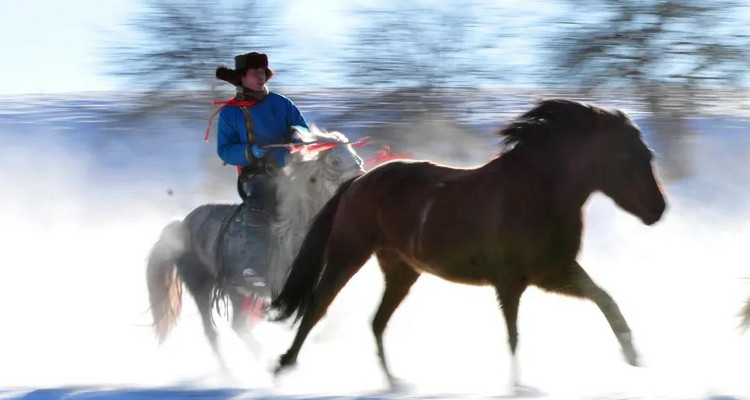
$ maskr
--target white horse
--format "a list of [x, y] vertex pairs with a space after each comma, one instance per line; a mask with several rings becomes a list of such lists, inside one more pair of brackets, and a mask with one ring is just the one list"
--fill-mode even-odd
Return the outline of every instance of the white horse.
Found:
[[[289, 155], [286, 166], [273, 177], [277, 188], [277, 211], [274, 215], [248, 212], [235, 214], [238, 204], [209, 204], [200, 206], [188, 214], [183, 221], [175, 221], [165, 227], [148, 257], [147, 280], [154, 329], [159, 342], [163, 342], [175, 324], [181, 310], [183, 282], [195, 300], [202, 319], [205, 334], [222, 367], [226, 366], [217, 346], [217, 335], [211, 315], [216, 293], [225, 293], [233, 307], [232, 328], [242, 338], [247, 331], [247, 319], [239, 309], [250, 294], [254, 297], [273, 297], [281, 288], [306, 232], [308, 224], [343, 182], [363, 172], [363, 163], [343, 134], [336, 132], [325, 132], [313, 127], [310, 132], [302, 134], [304, 143], [336, 143], [335, 147], [315, 152], [296, 152]], [[250, 285], [235, 285], [220, 278], [227, 268], [241, 269], [245, 266], [230, 265], [233, 261], [248, 258], [252, 260], [262, 260], [266, 264], [243, 271], [259, 271]], [[245, 224], [238, 222], [241, 214]]]

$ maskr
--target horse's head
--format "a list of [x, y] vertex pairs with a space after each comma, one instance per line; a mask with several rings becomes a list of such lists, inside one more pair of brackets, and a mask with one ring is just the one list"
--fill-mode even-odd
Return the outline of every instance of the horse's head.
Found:
[[630, 119], [622, 112], [617, 110], [602, 114], [603, 121], [599, 124], [598, 135], [603, 137], [601, 168], [598, 172], [597, 187], [618, 205], [641, 219], [645, 224], [650, 225], [658, 221], [661, 217], [666, 207], [665, 198], [652, 166], [653, 154], [644, 142], [640, 131]]
[[623, 112], [618, 110], [606, 110], [593, 105], [565, 99], [548, 99], [541, 102], [500, 132], [511, 151], [522, 154], [552, 180], [562, 183], [577, 207], [590, 195], [592, 191], [600, 190], [615, 201], [619, 206], [638, 217], [646, 224], [652, 224], [659, 220], [665, 209], [665, 199], [651, 165], [653, 155], [643, 141], [639, 130]]
[[339, 132], [330, 132], [326, 134], [334, 138], [339, 145], [329, 149], [319, 152], [318, 157], [318, 162], [320, 166], [321, 175], [336, 184], [336, 189], [342, 183], [364, 172], [364, 163], [348, 142], [348, 138]]
[[287, 189], [291, 191], [303, 191], [307, 197], [327, 201], [342, 183], [364, 172], [363, 161], [357, 154], [344, 135], [338, 132], [325, 132], [313, 126], [309, 132], [302, 133], [303, 142], [320, 144], [325, 143], [338, 144], [328, 149], [310, 152], [299, 152], [292, 154], [288, 164], [289, 180]]

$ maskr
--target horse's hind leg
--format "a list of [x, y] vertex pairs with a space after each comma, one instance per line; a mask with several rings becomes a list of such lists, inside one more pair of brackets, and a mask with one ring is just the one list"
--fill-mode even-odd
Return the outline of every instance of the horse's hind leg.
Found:
[[220, 366], [224, 371], [228, 370], [224, 359], [220, 352], [218, 345], [218, 337], [211, 315], [212, 310], [211, 306], [211, 302], [213, 287], [213, 282], [205, 267], [194, 259], [187, 258], [178, 262], [178, 268], [189, 291], [193, 297], [200, 314], [205, 335]]
[[227, 366], [218, 346], [218, 337], [211, 315], [212, 310], [211, 305], [212, 288], [209, 286], [202, 287], [193, 293], [201, 318], [205, 336], [208, 340], [220, 366], [223, 370], [227, 371]]
[[391, 373], [385, 356], [382, 339], [384, 331], [389, 320], [393, 313], [408, 293], [410, 288], [421, 274], [412, 268], [396, 253], [392, 251], [378, 251], [377, 256], [380, 267], [384, 274], [385, 282], [385, 288], [382, 300], [374, 318], [372, 323], [372, 327], [376, 342], [381, 366], [389, 381], [392, 389], [399, 385]]
[[570, 269], [566, 270], [564, 274], [558, 275], [546, 282], [541, 282], [537, 285], [544, 289], [555, 292], [589, 299], [593, 301], [603, 313], [620, 344], [625, 358], [628, 363], [634, 366], [638, 366], [638, 355], [632, 343], [632, 335], [629, 327], [619, 308], [611, 296], [598, 286], [575, 260]]
[[312, 329], [323, 316], [333, 300], [338, 293], [367, 260], [373, 251], [361, 245], [353, 244], [345, 240], [329, 241], [334, 244], [330, 247], [326, 265], [310, 302], [301, 320], [297, 333], [291, 346], [285, 354], [281, 356], [277, 372], [281, 371], [285, 367], [295, 364], [299, 352], [306, 338]]

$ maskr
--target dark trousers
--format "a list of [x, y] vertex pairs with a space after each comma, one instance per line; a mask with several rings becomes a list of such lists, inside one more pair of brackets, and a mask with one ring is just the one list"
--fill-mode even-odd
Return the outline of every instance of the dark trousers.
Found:
[[244, 167], [238, 176], [237, 187], [238, 192], [244, 203], [250, 204], [254, 207], [263, 209], [271, 213], [275, 212], [276, 201], [276, 186], [273, 180], [272, 174], [266, 170], [261, 172], [256, 168]]

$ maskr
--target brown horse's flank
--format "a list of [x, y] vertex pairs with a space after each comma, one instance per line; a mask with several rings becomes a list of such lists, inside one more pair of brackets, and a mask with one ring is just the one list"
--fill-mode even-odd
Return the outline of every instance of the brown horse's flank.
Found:
[[582, 208], [593, 191], [600, 191], [614, 200], [617, 205], [649, 224], [659, 220], [665, 208], [664, 198], [651, 166], [651, 153], [643, 142], [640, 133], [623, 112], [609, 111], [584, 103], [559, 99], [543, 101], [500, 132], [505, 152], [477, 169], [458, 169], [427, 162], [392, 162], [374, 169], [344, 186], [325, 207], [310, 229], [285, 286], [272, 305], [281, 320], [295, 315], [302, 320], [290, 350], [281, 357], [280, 368], [294, 363], [308, 333], [324, 314], [336, 295], [372, 254], [376, 255], [385, 278], [385, 291], [372, 325], [383, 369], [391, 383], [395, 382], [388, 368], [383, 349], [382, 334], [390, 317], [421, 273], [427, 272], [453, 282], [494, 286], [506, 322], [511, 353], [515, 354], [517, 343], [517, 314], [521, 295], [530, 284], [557, 293], [591, 299], [600, 308], [617, 337], [628, 362], [635, 365], [637, 358], [628, 326], [612, 298], [596, 285], [576, 261], [583, 229]]

